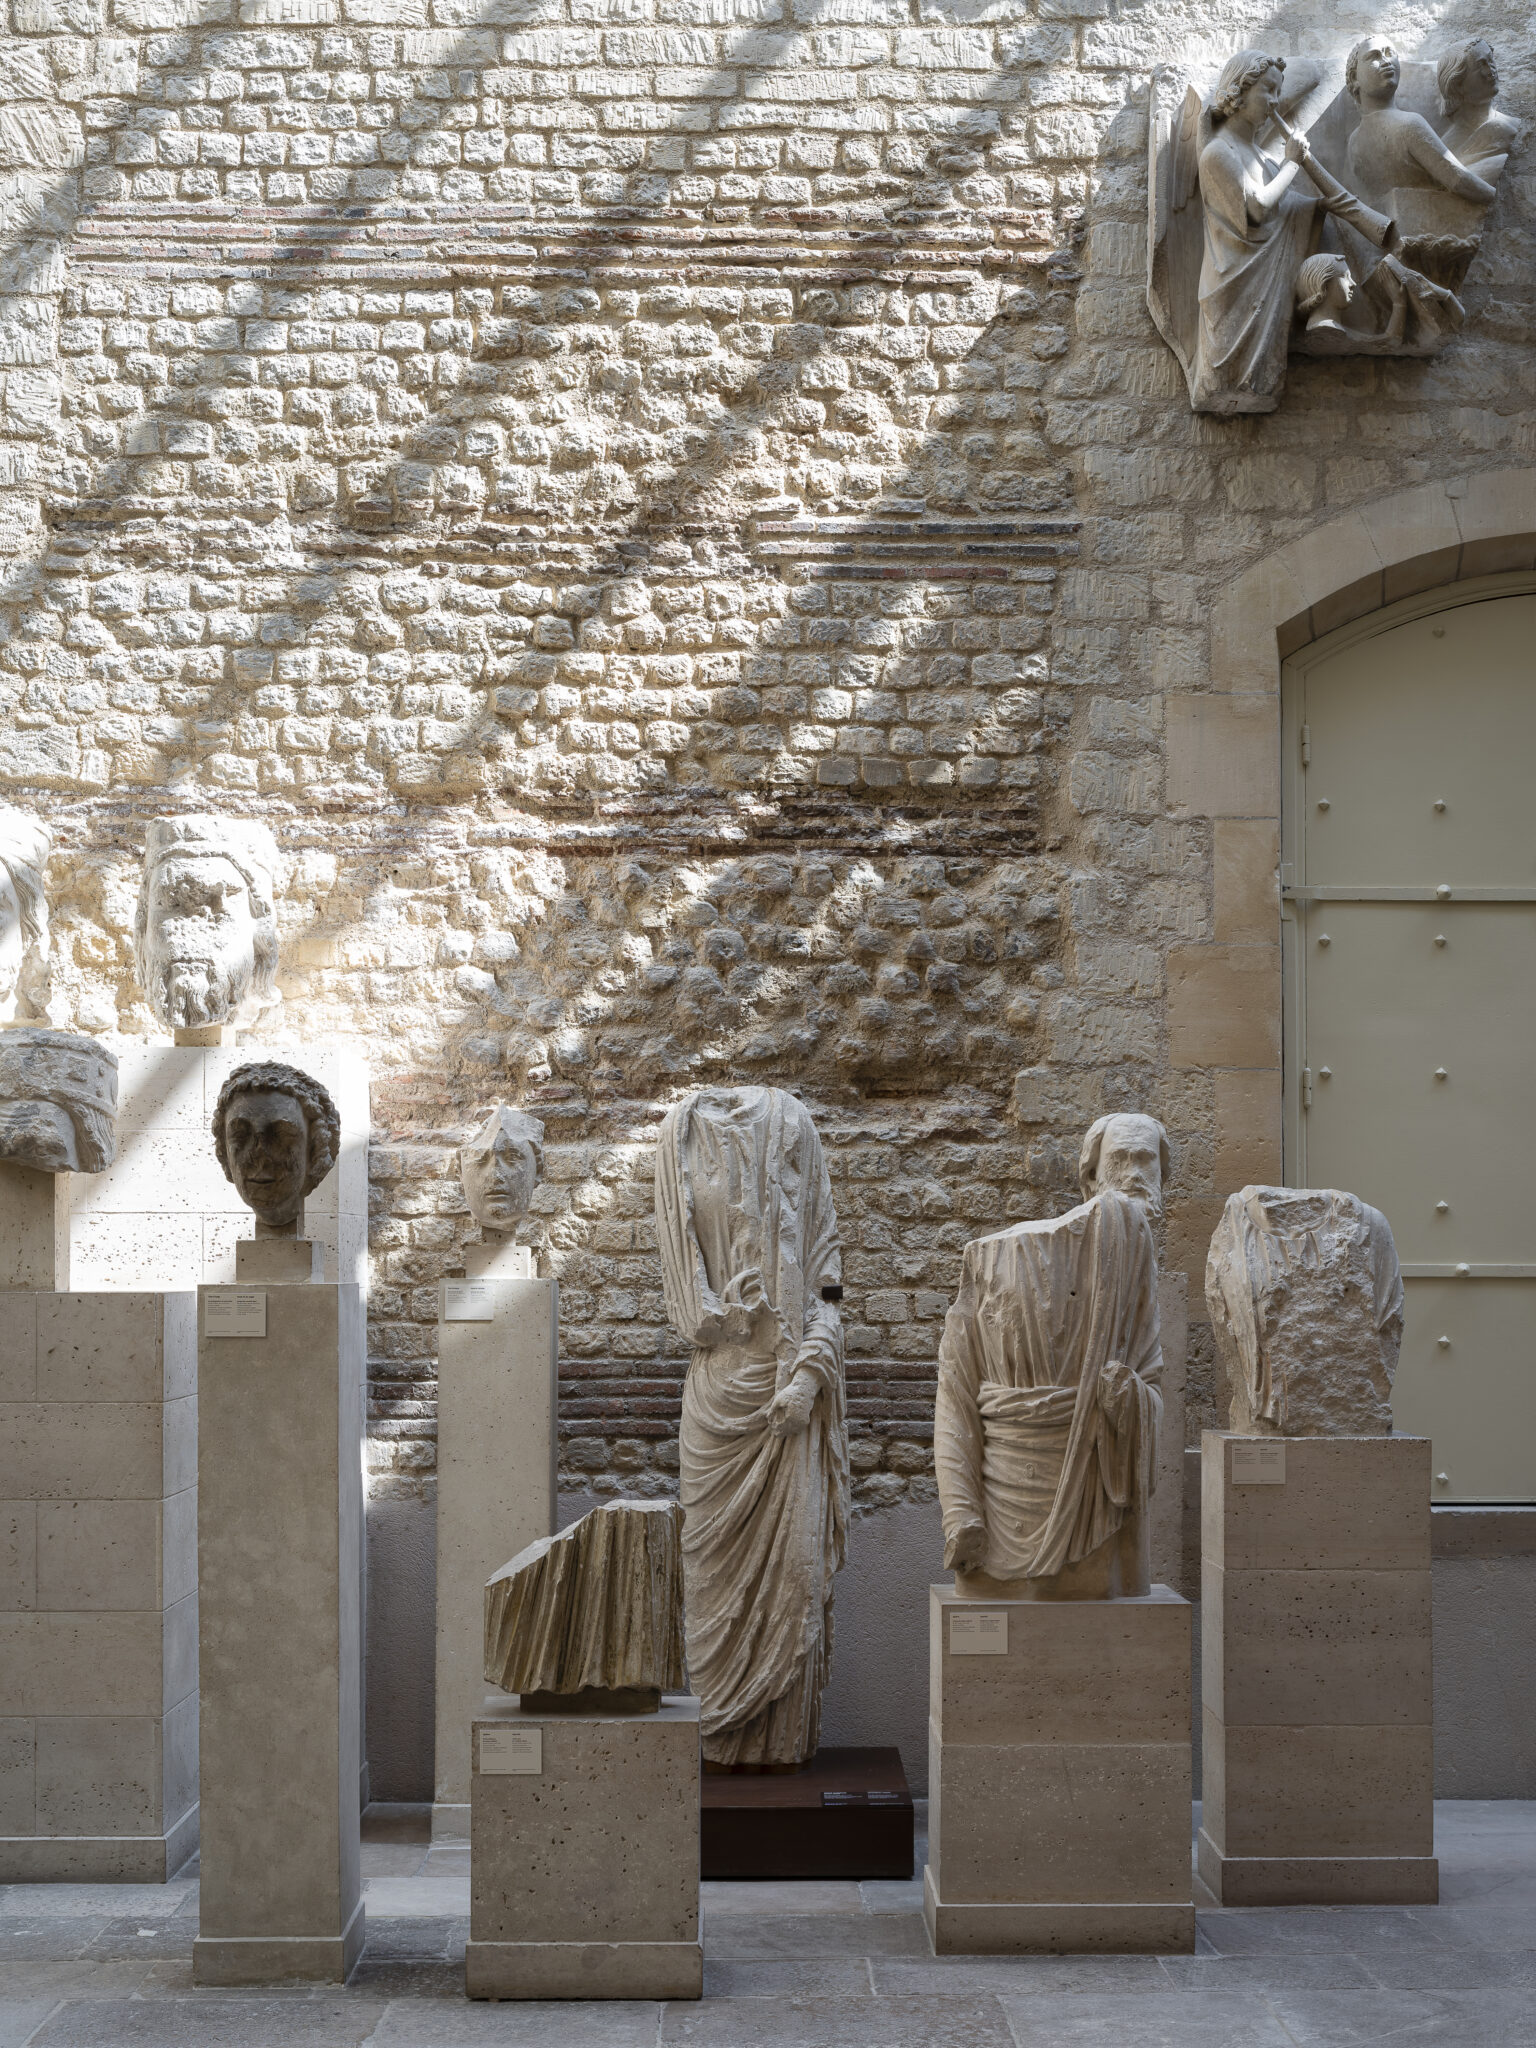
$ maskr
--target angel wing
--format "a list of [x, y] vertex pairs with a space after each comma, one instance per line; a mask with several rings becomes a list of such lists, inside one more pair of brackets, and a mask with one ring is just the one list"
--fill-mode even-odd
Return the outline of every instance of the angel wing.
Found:
[[1198, 183], [1200, 153], [1210, 136], [1209, 119], [1199, 94], [1189, 85], [1181, 97], [1170, 73], [1158, 72], [1153, 75], [1149, 107], [1149, 235], [1147, 303], [1155, 323], [1189, 375], [1193, 364], [1198, 318], [1198, 290], [1204, 238]]

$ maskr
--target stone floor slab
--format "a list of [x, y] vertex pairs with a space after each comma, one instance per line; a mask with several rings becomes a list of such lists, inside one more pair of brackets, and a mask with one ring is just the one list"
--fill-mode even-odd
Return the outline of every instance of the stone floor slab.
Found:
[[606, 2002], [602, 2004], [515, 2002], [451, 2004], [420, 2000], [394, 2001], [370, 2042], [370, 2048], [483, 2048], [563, 2048], [656, 2048], [660, 2007], [651, 2002]]
[[19, 1959], [32, 1961], [81, 1955], [113, 1923], [99, 1916], [72, 1916], [56, 1918], [35, 1913], [0, 1918], [0, 1961]]
[[56, 2008], [28, 2048], [358, 2048], [373, 2035], [385, 2011], [384, 2005], [332, 1996], [298, 1995], [249, 1997], [212, 1993], [197, 1996], [146, 2001], [114, 2000], [70, 2001]]
[[0, 1997], [0, 2048], [25, 2048], [58, 2003], [52, 1999], [15, 2000]]
[[906, 1998], [794, 1999], [780, 2000], [732, 1999], [666, 2006], [659, 2041], [682, 2048], [949, 2048], [1015, 2048], [1003, 2010], [994, 1998], [915, 1997]]
[[1296, 2048], [1289, 2032], [1264, 2002], [1248, 1994], [1188, 1994], [1172, 1991], [1157, 1997], [1088, 1994], [1011, 1997], [1002, 2000], [1017, 2048]]
[[1071, 1956], [1023, 1955], [995, 1957], [965, 1956], [912, 1960], [879, 1957], [870, 1966], [878, 1995], [1015, 1996], [1049, 1993], [1162, 1994], [1171, 1989], [1154, 1956]]
[[1384, 1949], [1404, 1948], [1447, 1938], [1440, 1908], [1314, 1907], [1257, 1907], [1200, 1913], [1197, 1922], [1216, 1952], [1227, 1955], [1320, 1952], [1361, 1954]]
[[92, 1961], [145, 1961], [172, 1956], [190, 1956], [198, 1930], [197, 1916], [184, 1912], [150, 1921], [131, 1916], [110, 1922], [89, 1944], [83, 1953]]
[[931, 1952], [923, 1920], [917, 1915], [764, 1915], [756, 1918], [743, 1915], [704, 1919], [704, 1949], [706, 1960], [802, 1959], [883, 1955], [928, 1956]]
[[826, 1958], [817, 1960], [707, 1961], [704, 1969], [703, 1996], [707, 1998], [864, 1997], [872, 1995], [871, 1966], [866, 1958]]
[[716, 1917], [734, 1914], [762, 1915], [817, 1914], [860, 1914], [864, 1908], [859, 1882], [838, 1880], [813, 1882], [766, 1880], [762, 1881], [734, 1881], [714, 1880], [701, 1883], [700, 1896], [706, 1915]]
[[1536, 2039], [1536, 1993], [1494, 1987], [1488, 1990], [1433, 1993], [1401, 1991], [1370, 1991], [1275, 1994], [1271, 2003], [1296, 2048], [1368, 2048], [1368, 2044], [1391, 2043], [1402, 2048], [1529, 2048]]
[[71, 1998], [123, 1998], [142, 1992], [152, 1965], [149, 1958], [140, 1963], [96, 1962], [79, 1958], [32, 1961], [13, 1960], [0, 1964], [0, 1997], [18, 2000], [47, 1997], [60, 2001]]
[[1250, 1955], [1222, 1956], [1210, 1953], [1188, 1957], [1164, 1957], [1157, 1959], [1172, 1988], [1182, 1992], [1265, 1993], [1274, 1988], [1317, 1989], [1365, 1988], [1380, 1980], [1375, 1969], [1346, 1953], [1298, 1953], [1278, 1955]]

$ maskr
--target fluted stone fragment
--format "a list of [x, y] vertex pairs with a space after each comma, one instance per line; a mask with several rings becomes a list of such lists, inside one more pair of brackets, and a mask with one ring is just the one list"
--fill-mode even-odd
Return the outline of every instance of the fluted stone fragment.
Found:
[[492, 1577], [485, 1588], [485, 1678], [540, 1711], [656, 1711], [661, 1694], [684, 1690], [681, 1548], [682, 1511], [671, 1501], [616, 1501], [599, 1507], [562, 1532], [529, 1545]]

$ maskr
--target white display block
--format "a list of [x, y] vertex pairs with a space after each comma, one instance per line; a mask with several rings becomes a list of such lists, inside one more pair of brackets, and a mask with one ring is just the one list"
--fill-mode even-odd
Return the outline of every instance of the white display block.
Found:
[[934, 1585], [930, 1605], [930, 1849], [924, 1876], [924, 1915], [936, 1953], [1191, 1952], [1196, 1938], [1191, 1863], [1190, 1607], [1163, 1585], [1142, 1599], [975, 1601]]
[[1203, 1800], [1197, 1862], [1203, 1882], [1225, 1906], [1435, 1903], [1439, 1867], [1433, 1853], [1433, 1716], [1430, 1441], [1404, 1436], [1280, 1438], [1205, 1432], [1202, 1451], [1202, 1626]]
[[118, 1057], [117, 1158], [102, 1174], [68, 1176], [70, 1283], [100, 1291], [139, 1288], [184, 1289], [236, 1280], [235, 1243], [251, 1234], [252, 1218], [215, 1159], [210, 1127], [220, 1088], [232, 1069], [252, 1061], [276, 1060], [296, 1065], [322, 1083], [333, 1097], [341, 1122], [340, 1154], [333, 1170], [305, 1202], [305, 1231], [324, 1246], [325, 1278], [366, 1288], [369, 1106], [368, 1072], [362, 1056], [346, 1048], [272, 1048], [260, 1044], [192, 1046], [107, 1035], [103, 1040]]
[[191, 1293], [0, 1292], [0, 1883], [164, 1882], [198, 1847], [196, 1519], [196, 1304]]
[[465, 1984], [471, 1999], [688, 1999], [701, 1997], [699, 1700], [666, 1697], [655, 1714], [526, 1714], [511, 1696], [482, 1694], [482, 1707], [473, 1724], [470, 1936], [466, 1947]]
[[467, 1839], [470, 1830], [470, 1728], [484, 1701], [484, 1591], [486, 1583], [518, 1551], [554, 1530], [556, 1515], [558, 1283], [532, 1278], [473, 1278], [440, 1283], [438, 1342], [436, 1701], [434, 1840]]
[[264, 1336], [209, 1335], [206, 1288], [199, 1304], [199, 1524], [202, 1830], [200, 1929], [193, 1956], [194, 1980], [204, 1984], [264, 1983], [289, 1978], [344, 1982], [363, 1946], [359, 1820], [362, 1299], [354, 1286], [302, 1283], [265, 1286]]

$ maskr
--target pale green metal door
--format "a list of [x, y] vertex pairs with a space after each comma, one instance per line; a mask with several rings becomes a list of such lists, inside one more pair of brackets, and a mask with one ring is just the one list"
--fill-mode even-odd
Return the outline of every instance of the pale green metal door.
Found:
[[1287, 1178], [1294, 1184], [1350, 1189], [1388, 1215], [1403, 1265], [1407, 1306], [1402, 1358], [1393, 1398], [1396, 1427], [1434, 1439], [1435, 1498], [1444, 1501], [1528, 1501], [1536, 1496], [1536, 1073], [1536, 592], [1475, 586], [1470, 601], [1409, 606], [1319, 643], [1286, 665]]

